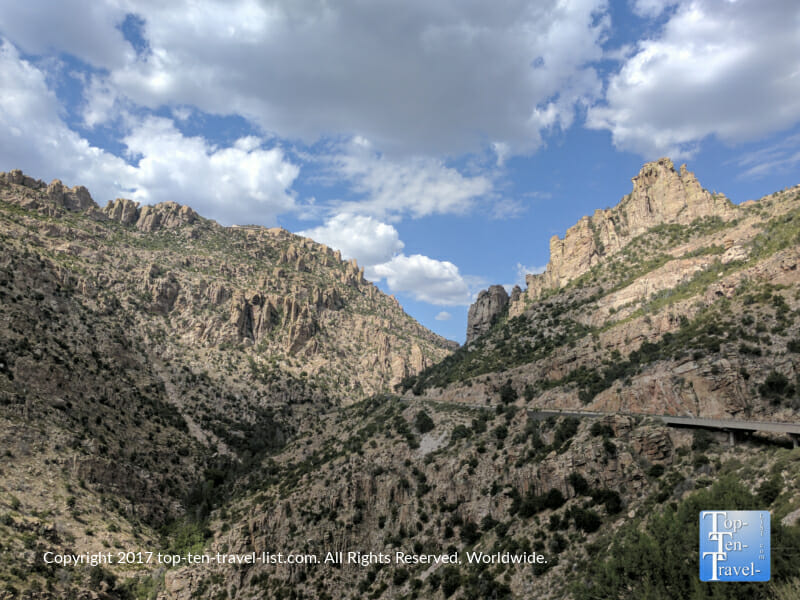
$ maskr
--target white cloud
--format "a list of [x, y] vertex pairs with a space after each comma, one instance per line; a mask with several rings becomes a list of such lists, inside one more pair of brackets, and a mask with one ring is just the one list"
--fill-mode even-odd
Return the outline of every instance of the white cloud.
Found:
[[407, 215], [417, 218], [437, 214], [463, 214], [471, 208], [475, 200], [490, 193], [492, 189], [492, 181], [484, 175], [468, 176], [462, 175], [458, 170], [445, 166], [441, 161], [429, 158], [408, 158], [392, 160], [374, 153], [370, 143], [362, 138], [355, 138], [342, 152], [330, 157], [330, 169], [339, 177], [349, 181], [355, 193], [362, 196], [360, 200], [341, 202], [338, 208], [343, 211], [366, 213], [383, 218], [395, 218]]
[[374, 266], [372, 270], [375, 277], [379, 279], [385, 279], [391, 292], [406, 292], [412, 294], [415, 299], [437, 305], [468, 305], [470, 301], [470, 292], [467, 282], [453, 263], [446, 261], [441, 261], [417, 254], [409, 256], [400, 254], [394, 257], [388, 262]]
[[[278, 0], [184, 1], [116, 0], [53, 3], [33, 0], [25, 3], [4, 3], [0, 15], [0, 30], [27, 52], [40, 54], [52, 49], [66, 51], [108, 71], [108, 82], [135, 103], [149, 108], [190, 104], [210, 114], [241, 114], [278, 136], [314, 141], [322, 137], [361, 135], [373, 141], [383, 152], [434, 155], [441, 152], [453, 155], [479, 150], [491, 142], [505, 143], [513, 154], [537, 148], [542, 128], [571, 122], [577, 105], [592, 99], [600, 89], [592, 63], [602, 57], [601, 45], [608, 30], [607, 0], [542, 1], [510, 0], [501, 3], [413, 0], [398, 0], [376, 3], [347, 0], [331, 3]], [[140, 16], [149, 51], [138, 56], [117, 28], [129, 11]]]
[[47, 0], [26, 0], [22, 2], [0, 2], [0, 33], [28, 54], [43, 55], [55, 51], [62, 51], [78, 57], [96, 67], [108, 69], [120, 68], [135, 59], [135, 52], [118, 28], [125, 16], [124, 1], [73, 0], [54, 2]]
[[[640, 41], [635, 52], [624, 61], [619, 72], [610, 78], [604, 105], [590, 108], [587, 119], [588, 127], [610, 130], [617, 148], [638, 152], [648, 159], [663, 155], [686, 157], [695, 152], [703, 138], [713, 135], [728, 143], [752, 140], [800, 122], [800, 78], [798, 74], [800, 5], [794, 0], [772, 0], [764, 2], [718, 2], [710, 0], [683, 0], [669, 17], [658, 36]], [[649, 14], [657, 14], [659, 6], [671, 3], [643, 2], [640, 8], [652, 7]]]
[[45, 74], [27, 61], [21, 60], [16, 49], [8, 42], [0, 39], [0, 99], [0, 164], [4, 170], [20, 168], [33, 176], [47, 179], [57, 174], [69, 182], [86, 185], [96, 196], [112, 198], [119, 189], [119, 181], [126, 180], [133, 175], [133, 169], [121, 159], [92, 146], [62, 122], [60, 105], [55, 95], [47, 86]]
[[[395, 228], [372, 217], [342, 212], [329, 219], [323, 225], [298, 233], [341, 251], [344, 259], [355, 258], [364, 268], [367, 279], [374, 281], [384, 280], [392, 293], [402, 292], [411, 294], [415, 299], [437, 305], [467, 305], [470, 300], [470, 289], [474, 284], [483, 282], [461, 274], [457, 266], [452, 263], [417, 254], [408, 256], [399, 252], [405, 247]], [[435, 318], [442, 320], [449, 319], [450, 315], [443, 311]]]
[[242, 138], [229, 147], [221, 148], [213, 146], [200, 137], [187, 137], [180, 133], [169, 119], [150, 118], [130, 123], [130, 130], [123, 140], [133, 164], [91, 145], [63, 123], [57, 97], [47, 86], [44, 73], [28, 62], [21, 59], [12, 44], [4, 41], [0, 47], [0, 120], [0, 164], [4, 169], [21, 168], [34, 177], [49, 178], [55, 173], [69, 184], [85, 184], [99, 203], [121, 195], [148, 203], [171, 200], [190, 205], [204, 215], [227, 223], [236, 222], [273, 224], [278, 214], [294, 209], [294, 200], [289, 190], [299, 171], [298, 167], [288, 162], [279, 148], [264, 149], [262, 140], [252, 137]]
[[107, 82], [103, 78], [92, 76], [84, 91], [85, 100], [82, 113], [84, 124], [89, 128], [93, 128], [98, 125], [106, 123], [120, 116], [120, 100], [115, 88], [110, 87]]
[[635, 0], [633, 4], [633, 9], [636, 14], [642, 17], [653, 18], [657, 17], [668, 8], [673, 6], [679, 3], [679, 0]]
[[444, 311], [440, 311], [434, 318], [438, 321], [445, 321], [449, 320], [453, 317], [452, 316], [449, 312]]
[[309, 237], [332, 248], [340, 250], [344, 259], [356, 258], [360, 264], [369, 267], [373, 265], [386, 262], [403, 249], [404, 245], [394, 227], [368, 216], [343, 213], [335, 216], [316, 228], [298, 232], [298, 235]]
[[123, 139], [130, 155], [136, 157], [137, 169], [131, 185], [133, 198], [148, 203], [168, 199], [190, 205], [203, 215], [217, 219], [225, 223], [247, 223], [274, 224], [279, 214], [294, 210], [294, 199], [288, 191], [299, 173], [299, 167], [286, 161], [280, 148], [262, 149], [264, 141], [252, 136], [240, 138], [231, 147], [219, 148], [211, 145], [201, 137], [186, 137], [176, 129], [172, 121], [164, 118], [148, 118], [136, 127]]
[[800, 163], [800, 134], [795, 134], [777, 142], [740, 156], [735, 162], [743, 170], [739, 176], [757, 178], [771, 174], [795, 171]]

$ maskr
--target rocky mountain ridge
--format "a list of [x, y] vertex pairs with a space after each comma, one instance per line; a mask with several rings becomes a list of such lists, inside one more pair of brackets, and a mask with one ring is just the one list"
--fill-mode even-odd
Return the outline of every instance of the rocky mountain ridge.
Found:
[[[0, 586], [38, 585], [43, 580], [20, 575], [38, 572], [42, 549], [86, 549], [102, 542], [112, 547], [155, 546], [162, 527], [178, 527], [186, 519], [201, 519], [264, 455], [275, 451], [322, 414], [382, 391], [445, 356], [457, 345], [426, 330], [403, 311], [398, 302], [364, 279], [363, 269], [331, 249], [278, 228], [223, 227], [174, 202], [142, 207], [129, 200], [117, 199], [100, 209], [84, 186], [68, 188], [56, 180], [49, 184], [15, 171], [0, 174], [0, 444], [12, 464], [0, 469], [0, 512], [10, 515], [0, 526]], [[49, 532], [44, 538], [26, 533], [31, 528]]]
[[[279, 346], [287, 367], [296, 374], [306, 369], [312, 375], [325, 370], [328, 355], [341, 356], [337, 339], [355, 335], [359, 351], [351, 354], [358, 371], [347, 374], [350, 393], [367, 394], [381, 391], [436, 360], [456, 346], [417, 325], [392, 297], [387, 297], [366, 279], [355, 261], [343, 262], [338, 252], [279, 228], [241, 227], [224, 228], [202, 218], [189, 207], [170, 202], [141, 207], [131, 200], [116, 199], [100, 210], [84, 187], [66, 188], [57, 180], [48, 185], [15, 171], [0, 176], [5, 201], [47, 217], [40, 243], [57, 259], [82, 263], [80, 269], [71, 267], [78, 287], [93, 301], [101, 300], [108, 285], [132, 286], [149, 298], [148, 309], [181, 320], [180, 337], [187, 343], [208, 345], [231, 344]], [[132, 243], [146, 260], [135, 260], [104, 244], [103, 236], [114, 236], [114, 242]], [[85, 230], [79, 231], [58, 221], [60, 209], [85, 216]], [[312, 364], [292, 368], [290, 357], [300, 355]], [[232, 262], [238, 258], [228, 250], [244, 252], [240, 266]], [[205, 252], [191, 253], [192, 246], [210, 245]], [[170, 250], [180, 255], [180, 260], [164, 259]], [[354, 302], [363, 306], [355, 311], [343, 310]], [[103, 227], [117, 222], [123, 229]], [[111, 272], [119, 266], [125, 274]]]
[[[551, 259], [543, 275], [528, 275], [528, 290], [514, 292], [506, 305], [483, 291], [470, 310], [469, 343], [444, 361], [405, 383], [405, 387], [440, 401], [483, 403], [507, 382], [528, 405], [541, 408], [580, 409], [630, 413], [691, 415], [726, 418], [744, 416], [770, 420], [795, 420], [796, 403], [789, 395], [781, 402], [762, 392], [769, 377], [787, 380], [786, 392], [798, 376], [795, 339], [800, 333], [792, 316], [798, 314], [800, 185], [736, 207], [723, 196], [706, 192], [685, 166], [677, 172], [668, 158], [644, 165], [634, 181], [633, 192], [612, 209], [597, 211], [568, 230], [564, 239], [553, 238]], [[494, 294], [505, 297], [505, 292], [494, 286]]]
[[[736, 208], [724, 195], [711, 193], [702, 188], [696, 177], [683, 165], [676, 171], [671, 159], [663, 158], [644, 165], [637, 176], [632, 179], [633, 191], [611, 209], [597, 209], [592, 216], [583, 217], [577, 224], [568, 229], [563, 239], [553, 235], [550, 241], [550, 258], [544, 273], [526, 275], [527, 290], [521, 300], [535, 301], [548, 291], [556, 290], [588, 271], [604, 259], [620, 252], [629, 242], [653, 227], [665, 224], [687, 225], [699, 218], [714, 217], [727, 221], [736, 217]], [[510, 309], [511, 316], [521, 314], [525, 304], [515, 303]]]

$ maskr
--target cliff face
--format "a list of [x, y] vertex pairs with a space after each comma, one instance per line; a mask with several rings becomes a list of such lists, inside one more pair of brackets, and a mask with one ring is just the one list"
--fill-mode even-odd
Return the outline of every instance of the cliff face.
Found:
[[479, 293], [477, 297], [476, 302], [471, 305], [468, 312], [466, 339], [467, 344], [489, 330], [496, 320], [498, 316], [502, 314], [508, 306], [509, 300], [509, 296], [503, 286], [497, 285], [493, 285], [488, 290], [484, 290]]
[[[633, 191], [614, 207], [606, 210], [597, 209], [591, 217], [585, 217], [567, 231], [563, 239], [553, 236], [550, 241], [550, 260], [544, 273], [526, 276], [527, 300], [537, 300], [544, 292], [560, 288], [586, 272], [606, 257], [615, 255], [633, 239], [655, 226], [666, 224], [687, 225], [699, 218], [712, 217], [730, 221], [736, 214], [736, 209], [724, 196], [710, 193], [702, 188], [693, 173], [687, 171], [684, 164], [678, 172], [669, 158], [663, 158], [657, 161], [645, 164], [633, 180]], [[517, 305], [511, 308], [511, 315], [520, 314], [523, 306]]]

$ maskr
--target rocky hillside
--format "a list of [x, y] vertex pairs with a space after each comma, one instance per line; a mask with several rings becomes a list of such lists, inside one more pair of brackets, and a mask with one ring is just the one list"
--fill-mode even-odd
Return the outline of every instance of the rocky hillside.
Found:
[[[3, 203], [3, 240], [6, 258], [33, 248], [63, 282], [75, 289], [82, 303], [95, 309], [129, 314], [150, 339], [147, 345], [167, 359], [175, 352], [202, 356], [202, 363], [227, 374], [252, 372], [251, 357], [260, 371], [275, 369], [307, 378], [331, 398], [346, 403], [385, 389], [402, 378], [438, 361], [456, 346], [426, 330], [404, 313], [394, 297], [387, 297], [366, 280], [355, 261], [343, 262], [338, 252], [279, 228], [223, 227], [196, 214], [191, 208], [170, 202], [141, 207], [129, 200], [116, 199], [100, 210], [84, 187], [67, 189], [57, 180], [48, 185], [17, 172], [0, 175], [0, 199]], [[222, 364], [231, 351], [243, 353], [230, 367]], [[159, 343], [158, 336], [167, 336], [169, 343]]]
[[[0, 565], [0, 581], [25, 582], [38, 550], [49, 546], [84, 551], [95, 545], [131, 547], [156, 538], [156, 528], [190, 516], [202, 516], [237, 476], [306, 427], [315, 415], [390, 389], [404, 377], [438, 361], [457, 346], [420, 326], [396, 302], [363, 278], [363, 270], [329, 248], [281, 229], [223, 227], [174, 202], [142, 207], [121, 198], [100, 209], [85, 188], [43, 183], [16, 171], [0, 174], [0, 447], [6, 458], [0, 472], [0, 551], [24, 554], [23, 567], [4, 559]], [[43, 583], [34, 577], [26, 585]]]
[[[795, 526], [800, 510], [800, 452], [780, 441], [758, 437], [730, 448], [725, 435], [670, 429], [649, 419], [616, 415], [592, 421], [552, 417], [544, 419], [512, 402], [481, 408], [409, 398], [378, 397], [346, 409], [322, 421], [312, 437], [294, 441], [261, 467], [266, 476], [241, 497], [210, 516], [207, 554], [300, 553], [317, 557], [318, 564], [190, 565], [166, 571], [161, 599], [242, 598], [522, 599], [715, 598], [714, 584], [697, 583], [697, 513], [708, 505], [772, 509], [773, 559], [771, 584], [753, 584], [726, 591], [733, 600], [792, 598], [799, 592], [795, 556], [800, 549], [800, 527]], [[377, 562], [324, 564], [327, 552], [381, 553], [391, 558], [385, 564]], [[396, 554], [455, 554], [460, 562], [436, 565], [399, 562]], [[469, 562], [476, 555], [540, 555], [546, 562], [528, 564]]]
[[551, 240], [551, 259], [544, 274], [527, 276], [528, 290], [514, 290], [510, 298], [499, 285], [481, 293], [469, 313], [468, 344], [440, 363], [405, 381], [404, 388], [439, 400], [480, 404], [497, 400], [504, 385], [531, 407], [586, 409], [611, 412], [732, 417], [793, 421], [797, 419], [800, 366], [800, 269], [800, 186], [785, 190], [762, 199], [737, 206], [702, 189], [684, 166], [677, 172], [667, 158], [645, 165], [633, 182], [633, 191], [612, 209], [596, 212], [568, 230], [564, 238]]

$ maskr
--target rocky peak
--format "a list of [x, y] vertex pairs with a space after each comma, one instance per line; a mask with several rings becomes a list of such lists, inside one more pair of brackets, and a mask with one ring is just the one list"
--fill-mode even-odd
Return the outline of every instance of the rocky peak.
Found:
[[713, 195], [701, 187], [695, 175], [687, 170], [683, 164], [677, 172], [671, 160], [666, 157], [644, 165], [637, 176], [632, 178], [633, 192], [625, 198], [611, 211], [596, 211], [595, 218], [597, 213], [616, 212], [625, 219], [629, 236], [636, 236], [653, 226], [664, 223], [688, 223], [699, 217], [717, 215], [724, 216], [732, 207], [730, 203], [723, 195]]
[[124, 225], [131, 225], [135, 224], [139, 217], [140, 212], [139, 207], [139, 203], [129, 199], [118, 198], [109, 202], [103, 211], [109, 219], [120, 222]]
[[151, 232], [163, 229], [172, 229], [195, 222], [198, 218], [197, 213], [188, 206], [183, 206], [174, 202], [164, 202], [153, 206], [145, 206], [141, 208], [136, 225], [137, 229], [147, 232]]
[[557, 289], [586, 272], [605, 257], [619, 252], [630, 241], [656, 225], [672, 223], [688, 225], [697, 218], [716, 216], [727, 220], [734, 217], [737, 210], [724, 195], [710, 193], [701, 187], [696, 177], [683, 164], [678, 172], [668, 157], [644, 165], [637, 176], [632, 178], [633, 190], [613, 208], [595, 211], [594, 215], [584, 217], [575, 225], [568, 229], [563, 239], [555, 235], [550, 241], [550, 260], [544, 273], [526, 277], [528, 299], [537, 300], [545, 290]]
[[76, 186], [69, 188], [56, 178], [48, 186], [42, 181], [25, 175], [21, 170], [16, 169], [6, 173], [0, 171], [0, 183], [9, 186], [18, 186], [29, 190], [44, 191], [44, 196], [46, 200], [43, 205], [40, 201], [42, 197], [32, 197], [22, 189], [23, 193], [16, 197], [17, 203], [24, 207], [31, 208], [46, 208], [48, 204], [71, 211], [84, 211], [97, 208], [87, 188], [83, 186]]
[[496, 319], [507, 307], [510, 297], [502, 285], [494, 285], [480, 292], [475, 302], [469, 307], [466, 337], [466, 343], [469, 343], [490, 329]]
[[0, 182], [1, 182], [7, 185], [18, 185], [34, 189], [40, 189], [46, 186], [43, 181], [35, 179], [26, 175], [20, 169], [15, 169], [8, 172], [4, 172], [0, 173]]
[[51, 201], [58, 205], [72, 211], [84, 210], [96, 206], [87, 188], [83, 186], [75, 186], [71, 188], [67, 188], [60, 180], [56, 179], [47, 186], [47, 194]]

